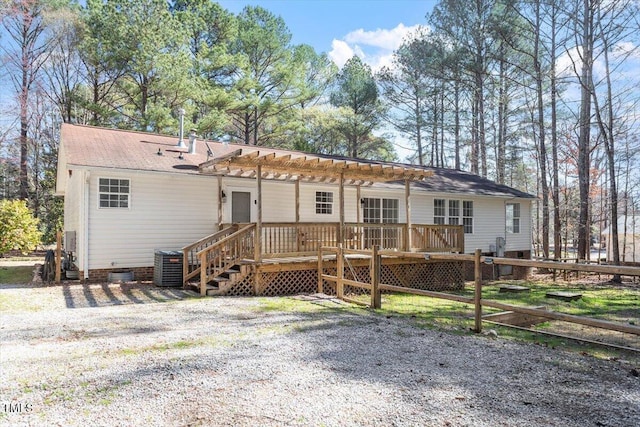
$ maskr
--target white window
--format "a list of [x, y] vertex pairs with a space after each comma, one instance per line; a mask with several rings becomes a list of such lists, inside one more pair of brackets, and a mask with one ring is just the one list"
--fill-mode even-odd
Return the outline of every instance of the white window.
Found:
[[333, 193], [329, 192], [317, 191], [316, 194], [316, 214], [332, 214], [333, 197]]
[[520, 233], [520, 203], [506, 203], [506, 229], [507, 233], [516, 234]]
[[459, 225], [460, 223], [460, 201], [458, 200], [449, 200], [449, 204], [448, 209], [449, 209], [448, 216], [448, 224], [451, 225]]
[[473, 234], [473, 201], [463, 201], [463, 218], [464, 234]]
[[130, 196], [130, 181], [126, 179], [99, 178], [99, 208], [129, 208]]
[[399, 199], [382, 199], [382, 223], [398, 223], [399, 219]]
[[445, 209], [445, 199], [434, 199], [434, 224], [439, 225], [444, 225], [445, 223], [446, 210]]

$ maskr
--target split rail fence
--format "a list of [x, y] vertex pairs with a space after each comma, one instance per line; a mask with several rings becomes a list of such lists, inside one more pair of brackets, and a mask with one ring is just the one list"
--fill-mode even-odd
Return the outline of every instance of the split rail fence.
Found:
[[[335, 283], [337, 297], [348, 302], [362, 304], [362, 302], [344, 295], [344, 286], [346, 285], [367, 290], [370, 294], [370, 301], [367, 305], [373, 308], [381, 308], [381, 291], [400, 292], [450, 300], [474, 305], [474, 331], [478, 333], [482, 332], [482, 306], [567, 322], [640, 336], [640, 326], [627, 324], [527, 307], [518, 306], [485, 299], [482, 298], [482, 264], [489, 264], [544, 268], [551, 270], [560, 270], [599, 273], [603, 274], [629, 276], [640, 276], [640, 267], [583, 264], [491, 257], [482, 256], [478, 248], [474, 255], [440, 253], [436, 254], [380, 250], [377, 246], [370, 250], [350, 250], [339, 247], [320, 247], [318, 254], [318, 291], [322, 292], [324, 281]], [[474, 290], [474, 297], [396, 286], [380, 283], [380, 269], [383, 257], [395, 257], [429, 259], [429, 260], [473, 262], [475, 279]], [[366, 255], [370, 257], [370, 278], [368, 283], [345, 278], [345, 256], [351, 254]], [[325, 274], [323, 268], [324, 254], [333, 254], [336, 258], [336, 275]]]

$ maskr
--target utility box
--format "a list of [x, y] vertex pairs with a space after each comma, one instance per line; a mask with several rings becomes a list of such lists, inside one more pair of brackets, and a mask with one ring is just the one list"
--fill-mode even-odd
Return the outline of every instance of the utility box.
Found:
[[77, 251], [76, 245], [77, 247], [76, 232], [74, 231], [65, 231], [64, 236], [64, 240], [63, 244], [65, 252], [71, 252], [76, 253]]
[[169, 250], [155, 250], [154, 271], [154, 284], [158, 286], [171, 287], [183, 286], [183, 254], [181, 251]]

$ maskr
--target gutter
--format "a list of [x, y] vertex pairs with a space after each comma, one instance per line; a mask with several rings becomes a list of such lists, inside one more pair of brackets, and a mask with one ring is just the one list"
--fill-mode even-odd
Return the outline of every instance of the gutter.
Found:
[[84, 228], [83, 249], [83, 275], [85, 280], [89, 278], [89, 216], [90, 208], [89, 210], [90, 196], [90, 171], [85, 171], [84, 176], [84, 204], [83, 208], [84, 210], [83, 214], [84, 218], [83, 223]]

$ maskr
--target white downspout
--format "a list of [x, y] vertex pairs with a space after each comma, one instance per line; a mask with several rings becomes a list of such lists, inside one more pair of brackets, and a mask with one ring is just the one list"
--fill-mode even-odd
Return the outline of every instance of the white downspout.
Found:
[[84, 217], [83, 224], [84, 228], [83, 249], [83, 269], [84, 273], [83, 275], [85, 280], [89, 278], [89, 233], [89, 216], [90, 208], [89, 210], [90, 196], [90, 172], [85, 170], [84, 183]]

